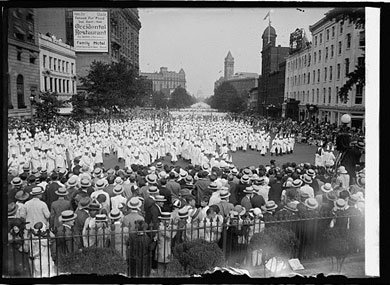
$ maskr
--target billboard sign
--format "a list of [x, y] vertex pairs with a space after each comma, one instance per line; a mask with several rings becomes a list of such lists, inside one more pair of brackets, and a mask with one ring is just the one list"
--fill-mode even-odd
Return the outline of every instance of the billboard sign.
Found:
[[304, 30], [302, 29], [297, 28], [294, 32], [290, 34], [290, 54], [300, 50], [305, 47], [305, 39]]
[[108, 11], [73, 11], [73, 21], [74, 43], [74, 47], [76, 52], [108, 52]]

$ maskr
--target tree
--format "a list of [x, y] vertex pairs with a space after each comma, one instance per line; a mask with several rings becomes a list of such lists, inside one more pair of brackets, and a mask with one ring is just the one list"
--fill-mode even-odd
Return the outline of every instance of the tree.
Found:
[[176, 88], [171, 95], [171, 99], [168, 104], [169, 107], [174, 108], [185, 108], [191, 106], [193, 103], [194, 105], [194, 100], [192, 96], [187, 93], [186, 89], [183, 89], [185, 88], [179, 86], [179, 87]]
[[34, 101], [34, 105], [36, 112], [36, 117], [41, 120], [42, 120], [47, 123], [53, 119], [53, 118], [59, 114], [59, 108], [63, 105], [62, 101], [58, 100], [58, 94], [54, 92], [41, 92], [38, 100]]
[[154, 91], [152, 97], [152, 105], [156, 108], [166, 108], [167, 106], [167, 100], [164, 93], [160, 91]]
[[242, 112], [245, 108], [245, 102], [243, 98], [239, 96], [236, 89], [228, 82], [224, 82], [215, 89], [214, 95], [208, 101], [211, 107], [219, 110], [233, 112]]
[[91, 65], [88, 75], [79, 79], [87, 92], [86, 100], [88, 101], [88, 105], [93, 109], [99, 109], [104, 108], [109, 110], [110, 114], [115, 107], [121, 109], [142, 105], [143, 97], [147, 95], [142, 80], [139, 75], [138, 72], [128, 61], [121, 59], [118, 63], [114, 62], [110, 63], [106, 63], [98, 61], [94, 61]]
[[[326, 14], [326, 18], [330, 21], [334, 20], [339, 21], [341, 20], [344, 21], [348, 20], [354, 23], [356, 29], [365, 29], [365, 8], [363, 7], [361, 8], [337, 8], [333, 9]], [[348, 95], [350, 91], [354, 85], [358, 85], [365, 86], [365, 67], [364, 63], [356, 66], [354, 71], [348, 74], [347, 75], [348, 79], [346, 83], [340, 88], [338, 95], [341, 101], [345, 103], [348, 101]], [[364, 50], [364, 46], [362, 49]]]
[[80, 119], [85, 116], [86, 112], [85, 113], [85, 109], [87, 106], [86, 94], [83, 92], [78, 92], [77, 94], [73, 95], [69, 101], [72, 105], [73, 106], [72, 111], [72, 116], [76, 119]]

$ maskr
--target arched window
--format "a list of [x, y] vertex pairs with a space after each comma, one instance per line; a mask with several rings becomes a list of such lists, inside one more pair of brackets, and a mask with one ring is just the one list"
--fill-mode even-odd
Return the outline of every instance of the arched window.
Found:
[[22, 75], [18, 75], [17, 78], [17, 94], [18, 108], [26, 108], [24, 97], [24, 80]]

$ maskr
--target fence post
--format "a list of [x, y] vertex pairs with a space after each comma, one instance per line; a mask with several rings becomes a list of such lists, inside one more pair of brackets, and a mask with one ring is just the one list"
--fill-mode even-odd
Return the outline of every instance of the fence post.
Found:
[[226, 264], [226, 252], [227, 236], [227, 218], [224, 218], [222, 228], [223, 226], [222, 231], [222, 250], [224, 255], [225, 261]]

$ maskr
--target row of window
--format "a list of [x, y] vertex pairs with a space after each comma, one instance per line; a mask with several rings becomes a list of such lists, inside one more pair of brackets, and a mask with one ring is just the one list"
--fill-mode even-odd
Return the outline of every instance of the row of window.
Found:
[[[70, 74], [74, 74], [74, 64], [67, 61], [51, 57], [52, 56], [43, 55], [43, 67], [55, 71]], [[48, 56], [48, 61], [47, 59]], [[69, 69], [70, 66], [70, 70]]]
[[[311, 104], [323, 104], [323, 105], [332, 103], [332, 98], [333, 96], [331, 87], [327, 88], [323, 88], [322, 94], [320, 94], [320, 88], [312, 89], [311, 96], [309, 90], [306, 91], [290, 92], [290, 95], [287, 91], [287, 98], [292, 98], [300, 101], [304, 104], [308, 103]], [[363, 104], [363, 86], [359, 84], [356, 87], [355, 100], [354, 104]], [[335, 97], [335, 105], [339, 104], [339, 97], [338, 95], [339, 91], [339, 87], [336, 87]]]
[[[288, 70], [290, 71], [292, 70], [299, 69], [306, 66], [310, 66], [311, 62], [311, 54], [308, 54], [308, 62], [307, 59], [307, 55], [304, 55], [291, 61], [292, 62], [288, 62]], [[332, 45], [325, 47], [325, 60], [326, 62], [329, 57], [333, 59], [335, 51], [333, 43]], [[315, 50], [313, 53], [313, 64], [321, 63], [322, 57], [322, 51], [320, 50], [319, 49], [318, 54]], [[360, 31], [359, 42], [359, 47], [361, 47], [365, 46], [365, 34], [363, 30], [361, 33]], [[351, 47], [351, 35], [349, 32], [346, 36], [346, 49], [350, 49]], [[342, 48], [343, 44], [342, 41], [339, 41], [337, 47], [338, 55], [342, 55]], [[318, 56], [318, 62], [317, 59], [317, 54]]]
[[[44, 76], [44, 82], [43, 91], [49, 91], [59, 93], [65, 93], [69, 94], [71, 93], [75, 94], [75, 85], [76, 85], [74, 80], [65, 79], [50, 77]], [[70, 87], [70, 83], [72, 83], [71, 85]]]

